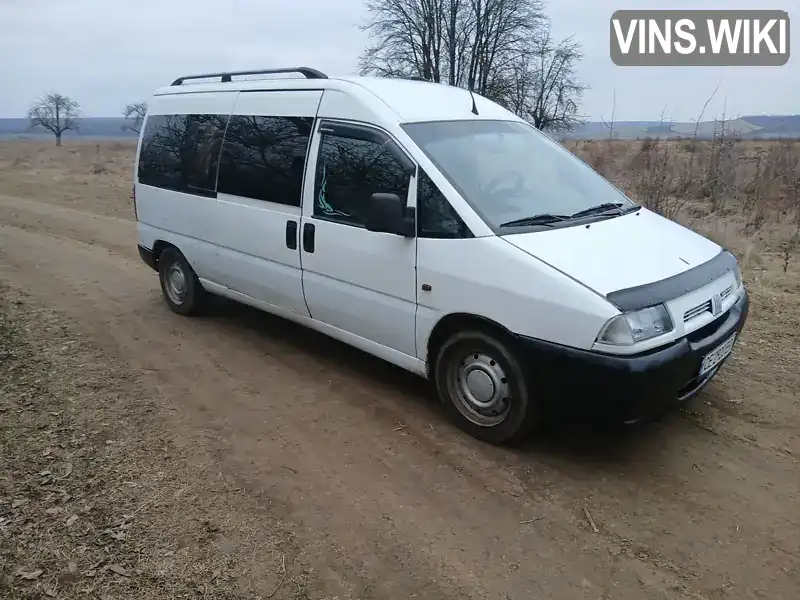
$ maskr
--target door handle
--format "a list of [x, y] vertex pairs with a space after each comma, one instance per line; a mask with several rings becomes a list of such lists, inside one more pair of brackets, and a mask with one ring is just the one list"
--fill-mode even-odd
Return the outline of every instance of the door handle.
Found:
[[314, 224], [308, 223], [304, 223], [303, 228], [303, 250], [308, 253], [314, 253], [315, 249], [315, 228]]
[[285, 240], [287, 248], [294, 250], [298, 248], [297, 241], [298, 225], [296, 221], [288, 220], [286, 225]]

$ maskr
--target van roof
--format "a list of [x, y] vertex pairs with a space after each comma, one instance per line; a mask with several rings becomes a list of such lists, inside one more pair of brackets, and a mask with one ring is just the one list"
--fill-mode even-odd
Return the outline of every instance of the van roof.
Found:
[[[299, 73], [293, 77], [275, 77], [267, 79], [231, 79], [237, 72], [180, 78], [171, 85], [160, 88], [155, 92], [155, 96], [237, 91], [304, 90], [337, 90], [373, 105], [376, 98], [394, 113], [398, 122], [412, 122], [463, 119], [482, 119], [521, 120], [516, 115], [478, 94], [474, 94], [478, 115], [472, 113], [472, 99], [468, 91], [462, 88], [421, 80], [367, 76], [329, 76], [312, 69], [307, 69], [308, 73], [303, 75], [304, 68], [294, 69], [276, 69], [265, 73]], [[218, 77], [229, 81], [185, 83], [185, 80]], [[255, 74], [259, 72], [238, 72], [238, 74], [250, 73]]]

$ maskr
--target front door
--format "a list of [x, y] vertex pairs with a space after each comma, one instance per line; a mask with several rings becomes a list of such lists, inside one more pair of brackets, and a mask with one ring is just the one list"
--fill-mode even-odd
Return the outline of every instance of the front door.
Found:
[[411, 161], [385, 132], [366, 126], [320, 121], [312, 144], [308, 173], [304, 192], [301, 240], [301, 257], [305, 298], [312, 317], [326, 324], [410, 356], [415, 356], [416, 275], [415, 266], [416, 240], [398, 235], [368, 231], [365, 227], [366, 209], [373, 193], [394, 193], [408, 200], [413, 179]]

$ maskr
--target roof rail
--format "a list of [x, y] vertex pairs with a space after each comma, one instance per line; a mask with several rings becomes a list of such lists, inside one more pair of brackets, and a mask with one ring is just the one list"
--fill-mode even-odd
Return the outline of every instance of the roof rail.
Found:
[[170, 86], [181, 86], [186, 80], [213, 78], [218, 77], [222, 83], [231, 82], [232, 76], [258, 75], [267, 74], [290, 73], [297, 73], [301, 74], [308, 79], [327, 79], [327, 75], [315, 69], [307, 67], [290, 67], [292, 68], [263, 69], [244, 71], [238, 71], [204, 74], [192, 75], [180, 77], [173, 82]]

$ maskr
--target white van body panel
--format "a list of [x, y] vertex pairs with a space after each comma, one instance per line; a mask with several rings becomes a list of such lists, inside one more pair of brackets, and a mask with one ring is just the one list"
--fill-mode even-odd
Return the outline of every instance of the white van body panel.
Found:
[[238, 94], [232, 114], [237, 115], [250, 115], [275, 117], [280, 116], [296, 117], [301, 116], [316, 116], [322, 96], [322, 90], [274, 90], [261, 92], [242, 92]]
[[217, 284], [201, 279], [201, 283], [207, 291], [242, 303], [277, 316], [303, 325], [375, 356], [390, 363], [423, 377], [427, 377], [427, 367], [425, 361], [388, 347], [352, 333], [329, 325], [319, 320], [304, 316], [292, 311], [288, 311]]
[[417, 319], [417, 347], [421, 350], [420, 358], [426, 359], [427, 345], [431, 332], [441, 318], [449, 314], [479, 315], [495, 322], [512, 333], [582, 349], [590, 349], [603, 325], [619, 311], [606, 300], [570, 278], [551, 268], [498, 237], [486, 237], [460, 240], [418, 239], [417, 273], [419, 285], [430, 284], [431, 292], [420, 291]]
[[154, 96], [148, 105], [148, 115], [191, 114], [229, 114], [233, 108], [235, 100], [239, 96], [239, 91], [219, 89], [213, 92], [201, 94], [181, 94], [159, 95]]
[[[363, 88], [387, 105], [396, 114], [395, 119], [401, 122], [416, 122], [461, 119], [486, 120], [503, 120], [520, 121], [521, 119], [513, 113], [481, 96], [475, 95], [464, 89], [447, 85], [432, 85], [428, 82], [398, 79], [367, 77], [353, 77], [342, 79]], [[477, 116], [472, 112], [473, 96], [478, 112]]]
[[588, 226], [576, 226], [530, 233], [508, 235], [503, 238], [526, 252], [593, 289], [601, 295], [666, 279], [710, 260], [721, 251], [721, 246], [674, 222], [642, 207], [637, 213], [592, 223]]
[[220, 193], [217, 201], [214, 232], [210, 237], [216, 247], [218, 271], [215, 282], [246, 294], [258, 300], [308, 316], [308, 311], [303, 295], [299, 252], [285, 247], [286, 224], [289, 220], [300, 221], [300, 208]]
[[159, 241], [168, 243], [180, 249], [182, 253], [201, 279], [205, 279], [206, 275], [201, 276], [199, 273], [213, 272], [216, 264], [216, 249], [206, 241], [172, 231], [168, 231], [161, 228], [149, 225], [140, 221], [138, 227], [140, 242], [143, 246], [150, 249], [154, 248], [155, 243]]
[[[317, 114], [321, 118], [328, 118], [365, 123], [370, 123], [378, 119], [386, 121], [385, 117], [396, 117], [385, 103], [362, 89], [352, 86], [354, 88], [349, 93], [345, 91], [336, 89], [325, 89]], [[353, 90], [363, 98], [354, 97]]]

